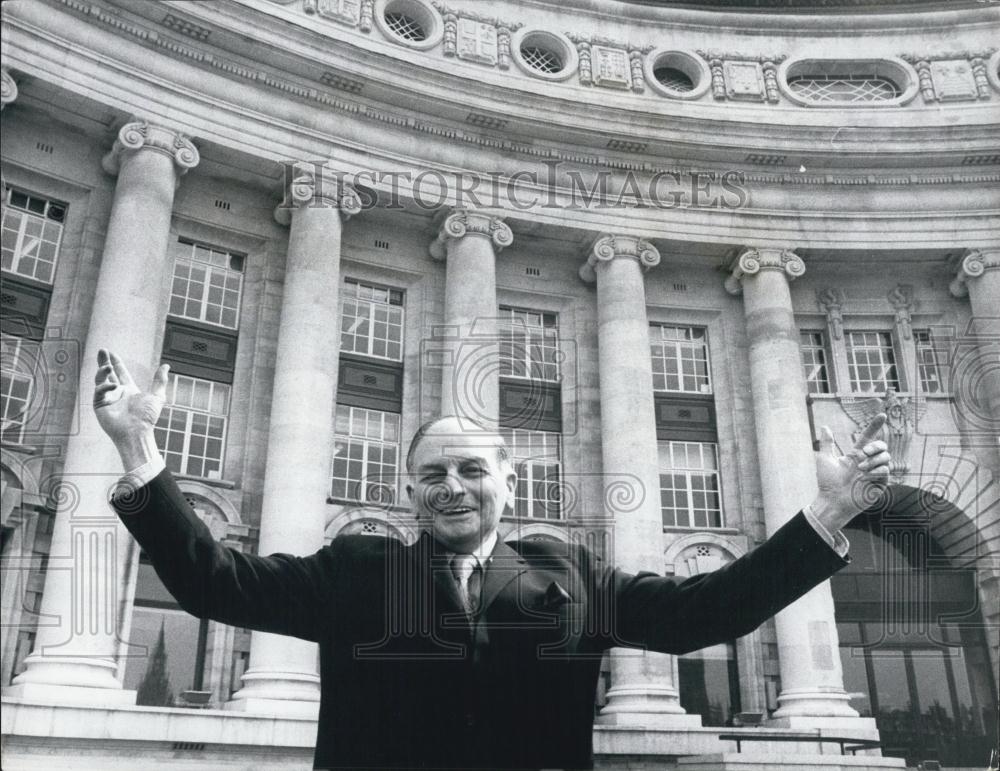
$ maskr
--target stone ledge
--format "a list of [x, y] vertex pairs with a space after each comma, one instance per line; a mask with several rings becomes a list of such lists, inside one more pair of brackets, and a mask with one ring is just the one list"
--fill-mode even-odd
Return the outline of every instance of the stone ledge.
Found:
[[890, 758], [873, 756], [788, 754], [769, 753], [765, 754], [737, 753], [722, 753], [680, 758], [677, 763], [677, 771], [799, 771], [803, 769], [816, 768], [825, 771], [880, 771], [884, 769], [905, 768], [905, 760], [901, 758]]

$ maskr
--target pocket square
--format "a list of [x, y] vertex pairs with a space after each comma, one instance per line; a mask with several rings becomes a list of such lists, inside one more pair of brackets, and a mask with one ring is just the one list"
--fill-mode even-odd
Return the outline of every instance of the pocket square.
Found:
[[552, 582], [548, 587], [545, 592], [542, 605], [544, 607], [557, 607], [572, 601], [572, 596], [556, 582]]

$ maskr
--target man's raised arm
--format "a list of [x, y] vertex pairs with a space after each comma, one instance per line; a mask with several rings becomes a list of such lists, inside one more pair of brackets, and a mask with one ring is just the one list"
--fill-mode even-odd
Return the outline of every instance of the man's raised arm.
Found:
[[606, 567], [601, 582], [600, 601], [610, 604], [601, 612], [613, 619], [607, 644], [642, 647], [663, 652], [681, 654], [745, 635], [847, 564], [847, 542], [840, 531], [848, 522], [875, 502], [889, 475], [890, 458], [886, 443], [877, 439], [886, 417], [880, 414], [864, 430], [851, 452], [840, 454], [829, 428], [823, 427], [820, 452], [816, 454], [818, 494], [815, 500], [773, 534], [765, 543], [717, 571], [681, 580], [644, 572], [634, 575]]
[[184, 610], [201, 618], [209, 618], [233, 625], [318, 641], [333, 612], [322, 589], [332, 581], [337, 562], [333, 557], [329, 547], [305, 558], [281, 553], [259, 558], [220, 545], [187, 502], [170, 473], [156, 445], [154, 429], [165, 401], [169, 364], [158, 367], [149, 392], [139, 390], [121, 358], [102, 348], [98, 353], [98, 368], [95, 380], [94, 407], [97, 420], [118, 449], [126, 472], [110, 502], [150, 559], [159, 577]]

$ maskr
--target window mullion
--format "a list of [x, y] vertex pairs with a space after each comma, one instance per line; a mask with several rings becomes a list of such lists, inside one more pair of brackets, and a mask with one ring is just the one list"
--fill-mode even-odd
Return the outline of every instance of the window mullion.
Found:
[[19, 219], [19, 225], [15, 245], [11, 270], [20, 273], [19, 267], [22, 255], [23, 241], [29, 216], [27, 213], [22, 213]]
[[191, 434], [193, 430], [193, 411], [189, 408], [184, 409], [185, 415], [185, 426], [181, 456], [181, 463], [182, 473], [187, 473], [188, 466]]

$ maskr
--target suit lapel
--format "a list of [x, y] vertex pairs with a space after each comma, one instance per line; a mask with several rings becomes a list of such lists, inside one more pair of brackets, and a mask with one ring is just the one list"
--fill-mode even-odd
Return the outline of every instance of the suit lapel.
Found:
[[505, 587], [528, 570], [527, 562], [524, 558], [502, 540], [498, 538], [497, 543], [492, 553], [490, 561], [484, 575], [479, 608], [479, 615], [484, 613]]

